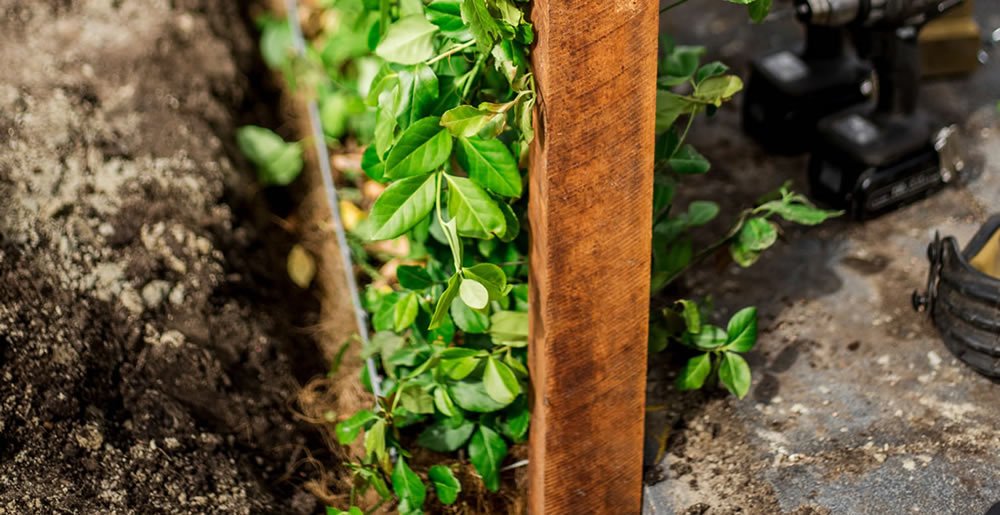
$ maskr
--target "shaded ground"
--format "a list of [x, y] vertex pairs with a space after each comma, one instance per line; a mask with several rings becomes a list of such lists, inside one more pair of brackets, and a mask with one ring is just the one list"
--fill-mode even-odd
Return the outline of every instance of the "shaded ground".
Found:
[[[718, 393], [679, 394], [671, 385], [676, 364], [654, 359], [650, 373], [649, 451], [654, 456], [659, 438], [665, 438], [666, 454], [658, 464], [651, 460], [644, 502], [647, 513], [948, 513], [979, 514], [1000, 499], [1000, 387], [968, 370], [948, 353], [928, 321], [910, 309], [910, 293], [926, 282], [925, 246], [937, 228], [965, 242], [1000, 201], [1000, 119], [994, 106], [1000, 97], [1000, 67], [995, 60], [970, 78], [931, 82], [922, 92], [926, 105], [944, 120], [961, 123], [979, 175], [918, 204], [862, 225], [842, 220], [812, 229], [790, 228], [776, 248], [751, 269], [705, 265], [687, 280], [696, 295], [712, 295], [720, 314], [748, 305], [760, 307], [761, 337], [750, 357], [755, 379], [750, 395], [742, 402]], [[694, 143], [713, 161], [713, 171], [687, 189], [688, 196], [718, 200], [729, 214], [790, 178], [805, 192], [805, 158], [771, 158], [740, 133], [738, 110], [732, 107], [692, 130]], [[747, 56], [794, 42], [799, 35], [793, 21], [777, 22], [764, 29], [743, 26], [744, 10], [722, 3], [703, 2], [674, 10], [664, 26], [682, 42], [694, 40], [720, 50], [715, 55], [742, 70]], [[986, 31], [1000, 26], [1000, 4], [979, 1], [977, 17]]]
[[284, 258], [290, 243], [276, 227], [232, 142], [240, 105], [249, 103], [246, 71], [254, 68], [255, 46], [237, 2], [193, 0], [97, 1], [0, 1], [0, 213], [0, 513], [87, 513], [184, 512], [269, 513], [311, 512], [319, 508], [314, 498], [296, 489], [303, 479], [290, 473], [310, 433], [292, 417], [290, 406], [300, 382], [318, 372], [315, 345], [301, 328], [315, 323], [315, 302], [285, 279]]

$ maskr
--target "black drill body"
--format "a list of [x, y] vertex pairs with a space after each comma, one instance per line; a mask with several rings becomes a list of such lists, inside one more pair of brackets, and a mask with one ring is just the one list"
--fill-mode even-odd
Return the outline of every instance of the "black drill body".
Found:
[[816, 136], [817, 122], [823, 117], [861, 103], [867, 102], [872, 89], [872, 68], [855, 55], [847, 43], [847, 30], [841, 27], [829, 27], [806, 24], [806, 45], [798, 52], [783, 50], [766, 55], [752, 61], [743, 106], [743, 129], [769, 151], [782, 154], [798, 154], [808, 150]]
[[877, 79], [877, 102], [873, 105], [858, 106], [821, 119], [817, 128], [818, 135], [809, 167], [810, 185], [815, 199], [848, 210], [855, 218], [864, 219], [874, 217], [937, 191], [950, 179], [950, 174], [943, 173], [935, 135], [938, 128], [917, 105], [920, 74], [917, 34], [922, 24], [958, 4], [962, 0], [799, 0], [796, 7], [801, 20], [821, 25], [850, 27], [854, 35], [859, 54], [873, 63]]

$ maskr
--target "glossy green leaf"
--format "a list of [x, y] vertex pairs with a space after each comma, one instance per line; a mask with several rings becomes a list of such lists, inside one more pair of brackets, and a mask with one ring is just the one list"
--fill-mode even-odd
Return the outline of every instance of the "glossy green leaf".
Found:
[[483, 379], [485, 388], [489, 396], [496, 401], [502, 404], [506, 405], [512, 402], [521, 391], [520, 386], [514, 374], [508, 366], [492, 357], [488, 357], [486, 363]]
[[478, 413], [488, 413], [500, 410], [505, 406], [505, 404], [495, 401], [486, 391], [483, 381], [472, 376], [456, 382], [448, 384], [449, 394], [454, 402], [463, 409]]
[[672, 171], [678, 174], [686, 175], [703, 174], [709, 171], [711, 166], [707, 159], [697, 151], [694, 147], [689, 144], [684, 144], [668, 161], [670, 167]]
[[425, 14], [428, 20], [432, 23], [438, 26], [443, 34], [456, 41], [466, 41], [473, 38], [462, 19], [461, 12], [461, 0], [434, 0], [426, 6]]
[[414, 323], [418, 314], [419, 302], [417, 295], [413, 291], [401, 297], [394, 307], [394, 329], [397, 333], [403, 331]]
[[777, 238], [777, 227], [763, 217], [748, 219], [741, 228], [737, 238], [737, 242], [742, 248], [754, 251], [761, 251], [766, 249], [773, 245]]
[[734, 395], [741, 399], [745, 397], [749, 390], [751, 383], [751, 372], [749, 366], [743, 357], [738, 354], [731, 352], [724, 352], [722, 358], [722, 360], [719, 366], [719, 378], [723, 385]]
[[680, 373], [676, 382], [678, 390], [692, 390], [701, 388], [704, 384], [711, 371], [711, 353], [704, 353], [689, 359]]
[[455, 299], [452, 304], [450, 312], [453, 320], [458, 327], [464, 332], [468, 334], [482, 334], [487, 332], [490, 327], [490, 319], [487, 314], [470, 308], [462, 299]]
[[528, 338], [528, 322], [529, 318], [527, 313], [511, 311], [498, 311], [491, 316], [490, 333], [495, 342], [517, 347], [526, 346]]
[[489, 292], [483, 284], [473, 279], [465, 278], [460, 285], [460, 298], [465, 304], [474, 309], [483, 309], [489, 304]]
[[462, 419], [457, 420], [447, 419], [442, 419], [426, 427], [417, 438], [417, 444], [432, 451], [445, 453], [456, 451], [468, 442], [476, 427], [475, 423]]
[[407, 232], [429, 214], [434, 206], [434, 196], [436, 191], [434, 175], [427, 175], [420, 177], [411, 177], [394, 182], [381, 194], [374, 204], [369, 215], [369, 219], [374, 228], [373, 240], [382, 240], [395, 238]]
[[449, 505], [453, 504], [457, 499], [458, 495], [461, 491], [461, 485], [448, 466], [440, 465], [434, 465], [428, 471], [428, 477], [434, 486], [437, 497], [442, 504]]
[[466, 279], [472, 279], [480, 283], [486, 288], [490, 301], [498, 301], [506, 295], [507, 291], [507, 280], [506, 275], [501, 268], [491, 263], [481, 263], [470, 267], [462, 268]]
[[441, 296], [438, 300], [428, 329], [435, 329], [439, 327], [447, 314], [452, 303], [458, 295], [461, 282], [462, 282], [461, 275], [456, 273], [449, 279], [447, 287]]
[[416, 64], [429, 59], [434, 56], [434, 35], [438, 31], [438, 27], [426, 20], [423, 15], [411, 15], [397, 21], [389, 26], [383, 38], [375, 50], [376, 55], [390, 62], [407, 65]]
[[360, 410], [349, 418], [338, 423], [335, 427], [335, 432], [338, 442], [342, 445], [348, 445], [353, 442], [364, 428], [365, 425], [377, 418], [375, 414], [369, 410]]
[[741, 79], [734, 75], [723, 75], [708, 78], [697, 85], [692, 96], [695, 100], [719, 107], [724, 101], [728, 100], [743, 88], [743, 83]]
[[691, 227], [704, 225], [714, 219], [718, 214], [720, 210], [719, 206], [715, 202], [707, 201], [694, 201], [689, 204], [686, 216], [686, 226]]
[[521, 176], [516, 162], [504, 143], [498, 139], [463, 138], [459, 138], [456, 157], [460, 165], [469, 175], [470, 179], [480, 186], [495, 194], [506, 197], [520, 197], [522, 190]]
[[490, 428], [480, 425], [469, 442], [469, 458], [476, 470], [482, 478], [485, 486], [490, 491], [495, 492], [499, 490], [500, 482], [500, 467], [508, 451], [507, 446], [502, 437]]
[[480, 49], [484, 51], [491, 49], [501, 35], [502, 31], [501, 27], [490, 12], [487, 5], [486, 0], [462, 0], [461, 9], [461, 14], [464, 21], [476, 40]]
[[416, 122], [406, 129], [394, 147], [390, 150], [386, 160], [385, 177], [397, 179], [427, 174], [440, 166], [448, 159], [452, 149], [452, 139], [448, 132], [439, 125], [439, 118], [433, 117], [427, 117]]
[[478, 109], [469, 105], [461, 105], [444, 113], [441, 117], [440, 123], [454, 136], [467, 138], [474, 137], [496, 120], [498, 114], [485, 110]]
[[375, 457], [380, 462], [387, 458], [385, 442], [385, 433], [386, 427], [384, 419], [378, 419], [366, 432], [364, 442], [365, 450], [367, 455]]
[[400, 101], [402, 108], [398, 118], [401, 127], [405, 129], [414, 123], [429, 115], [439, 93], [439, 81], [431, 68], [425, 64], [421, 63], [407, 69], [401, 70], [398, 73], [401, 94]]
[[719, 327], [712, 325], [704, 324], [699, 333], [688, 333], [686, 336], [690, 345], [702, 350], [709, 350], [716, 349], [727, 343], [727, 333]]
[[408, 501], [413, 508], [419, 508], [423, 505], [426, 495], [426, 487], [417, 475], [409, 468], [403, 456], [398, 456], [391, 478], [393, 490], [399, 499]]
[[455, 380], [462, 380], [468, 376], [478, 367], [480, 360], [474, 356], [454, 359], [446, 359], [441, 361], [441, 368], [448, 377]]
[[449, 395], [445, 387], [439, 387], [434, 389], [433, 397], [434, 405], [439, 412], [446, 416], [451, 417], [455, 416], [458, 413], [454, 404]]
[[366, 149], [362, 156], [361, 165], [363, 171], [371, 179], [381, 183], [386, 181], [385, 174], [385, 164], [381, 161], [374, 145], [369, 145]]
[[746, 352], [753, 348], [757, 340], [758, 327], [757, 316], [757, 311], [755, 307], [746, 307], [739, 311], [730, 318], [727, 328], [727, 345], [726, 349], [735, 352]]
[[424, 267], [408, 265], [402, 265], [397, 268], [396, 274], [398, 281], [402, 287], [412, 290], [422, 290], [432, 286], [434, 282]]
[[682, 306], [682, 316], [686, 327], [686, 331], [690, 333], [699, 333], [702, 327], [700, 311], [696, 302], [686, 299], [682, 299], [676, 302]]
[[489, 239], [494, 234], [502, 234], [506, 227], [503, 215], [495, 200], [490, 197], [487, 193], [469, 179], [445, 174], [449, 186], [448, 199], [448, 207], [449, 215], [455, 220], [458, 232], [462, 236], [485, 239]]
[[748, 4], [748, 13], [754, 23], [760, 23], [764, 21], [769, 13], [772, 5], [772, 0], [756, 0]]

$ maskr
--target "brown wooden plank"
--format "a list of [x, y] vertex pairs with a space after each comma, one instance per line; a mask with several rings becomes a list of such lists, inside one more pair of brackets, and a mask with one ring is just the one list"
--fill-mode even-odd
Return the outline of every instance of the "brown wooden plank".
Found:
[[529, 214], [531, 230], [531, 327], [530, 362], [534, 392], [529, 473], [529, 511], [534, 514], [639, 513], [641, 506], [641, 468], [645, 390], [652, 197], [658, 2], [654, 0], [536, 0], [531, 14], [539, 36], [533, 58], [541, 102], [536, 113], [537, 136], [532, 152]]

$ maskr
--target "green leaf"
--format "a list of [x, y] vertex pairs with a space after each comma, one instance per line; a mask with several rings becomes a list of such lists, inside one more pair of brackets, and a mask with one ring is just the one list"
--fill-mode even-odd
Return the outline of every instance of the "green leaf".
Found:
[[426, 488], [420, 479], [407, 465], [403, 456], [398, 456], [391, 478], [393, 490], [399, 499], [408, 501], [412, 508], [419, 508], [423, 506], [426, 495]]
[[751, 382], [751, 372], [749, 366], [743, 357], [738, 354], [731, 352], [724, 352], [719, 369], [719, 378], [723, 385], [734, 395], [741, 399], [745, 397], [749, 390]]
[[458, 327], [464, 332], [468, 334], [481, 334], [487, 332], [490, 326], [490, 319], [486, 314], [472, 309], [461, 299], [455, 299], [452, 304], [450, 312], [453, 320]]
[[702, 350], [713, 350], [726, 344], [727, 340], [727, 333], [717, 326], [705, 324], [698, 333], [688, 333], [685, 335], [686, 343]]
[[459, 482], [455, 477], [450, 468], [443, 465], [434, 465], [428, 471], [428, 478], [433, 484], [438, 498], [442, 504], [449, 505], [453, 504], [457, 499], [459, 492], [461, 492], [461, 486]]
[[492, 357], [487, 358], [483, 379], [485, 388], [489, 396], [496, 401], [504, 405], [510, 404], [522, 390], [514, 374], [508, 366]]
[[397, 268], [396, 275], [401, 286], [410, 290], [422, 290], [433, 286], [434, 282], [424, 267], [408, 265], [402, 265]]
[[482, 380], [471, 377], [466, 377], [465, 379], [452, 383], [448, 385], [449, 394], [454, 402], [463, 409], [478, 413], [489, 413], [502, 409], [505, 405], [496, 401], [487, 393]]
[[355, 506], [350, 507], [348, 510], [340, 510], [334, 507], [326, 506], [326, 515], [364, 515], [364, 512], [359, 508]]
[[241, 127], [237, 130], [237, 142], [242, 152], [256, 166], [258, 179], [263, 185], [287, 185], [299, 176], [303, 167], [302, 148], [298, 142], [287, 143], [279, 135], [268, 129], [252, 125]]
[[398, 395], [401, 395], [400, 402], [403, 407], [411, 412], [419, 414], [429, 414], [434, 412], [435, 404], [434, 397], [424, 387], [415, 384], [402, 390]]
[[390, 62], [407, 65], [416, 64], [429, 59], [434, 56], [434, 34], [439, 31], [437, 26], [429, 22], [421, 15], [411, 15], [397, 21], [389, 26], [383, 38], [375, 50], [376, 55]]
[[460, 0], [435, 0], [426, 6], [425, 14], [429, 21], [438, 26], [442, 33], [452, 39], [459, 41], [466, 41], [473, 38], [462, 19], [460, 10], [461, 6]]
[[489, 304], [489, 293], [485, 286], [479, 282], [473, 279], [466, 278], [460, 285], [460, 297], [465, 304], [474, 309], [483, 309]]
[[400, 104], [404, 108], [399, 116], [400, 126], [406, 128], [429, 114], [439, 94], [439, 85], [437, 77], [428, 65], [422, 63], [398, 72], [401, 93]]
[[373, 240], [383, 240], [395, 238], [405, 233], [412, 228], [431, 212], [434, 206], [434, 198], [436, 187], [434, 174], [421, 177], [411, 177], [394, 182], [381, 194], [374, 204], [369, 215], [369, 219], [374, 228]]
[[504, 202], [497, 203], [498, 204], [503, 215], [506, 227], [504, 232], [498, 235], [499, 239], [504, 242], [509, 242], [514, 240], [518, 235], [520, 231], [520, 221], [510, 205]]
[[702, 66], [697, 72], [694, 79], [696, 84], [699, 84], [709, 78], [725, 74], [730, 68], [726, 65], [718, 61], [713, 61], [715, 62], [708, 63]]
[[525, 397], [521, 397], [510, 406], [504, 410], [504, 415], [500, 422], [500, 428], [504, 435], [505, 435], [515, 442], [522, 442], [527, 435], [531, 417], [529, 407]]
[[396, 304], [394, 308], [394, 330], [398, 333], [403, 331], [414, 323], [418, 314], [419, 302], [416, 293], [410, 292], [402, 297]]
[[367, 176], [373, 180], [381, 183], [386, 181], [385, 174], [385, 164], [382, 162], [374, 145], [369, 145], [366, 149], [362, 156], [361, 165], [362, 169]]
[[689, 359], [680, 373], [677, 379], [677, 388], [682, 391], [689, 390], [700, 389], [711, 372], [711, 353], [705, 353]]
[[482, 51], [486, 51], [490, 50], [502, 34], [502, 29], [489, 11], [485, 0], [462, 0], [461, 13], [463, 19], [476, 40], [479, 47]]
[[682, 299], [676, 302], [682, 306], [682, 314], [685, 324], [687, 332], [692, 333], [697, 333], [701, 332], [701, 320], [700, 311], [696, 302], [686, 299]]
[[484, 484], [489, 491], [495, 492], [499, 490], [500, 482], [500, 467], [508, 451], [507, 446], [502, 437], [490, 428], [480, 425], [477, 431], [473, 434], [468, 447], [470, 460], [483, 480]]
[[777, 238], [777, 229], [773, 224], [764, 218], [760, 217], [747, 220], [741, 228], [737, 238], [737, 242], [741, 248], [758, 252], [766, 249], [773, 245]]
[[453, 402], [447, 392], [446, 388], [442, 387], [434, 388], [433, 398], [434, 404], [438, 411], [446, 416], [451, 417], [456, 416], [458, 413]]
[[507, 284], [507, 279], [505, 274], [501, 268], [491, 263], [481, 263], [470, 267], [462, 268], [466, 279], [474, 279], [485, 287], [488, 293], [490, 301], [498, 301], [506, 296]]
[[335, 427], [335, 432], [338, 442], [342, 445], [348, 445], [354, 441], [366, 424], [378, 417], [369, 410], [362, 409], [349, 418], [338, 423]]
[[290, 63], [294, 50], [291, 28], [285, 18], [277, 19], [269, 18], [261, 27], [260, 49], [264, 61], [271, 69], [282, 69]]
[[385, 436], [385, 428], [386, 430], [385, 420], [379, 418], [366, 432], [364, 442], [365, 450], [367, 455], [374, 457], [379, 461], [386, 459]]
[[715, 218], [719, 212], [720, 208], [715, 202], [707, 201], [693, 201], [688, 207], [686, 221], [686, 225], [689, 227], [704, 225]]
[[461, 275], [458, 272], [449, 279], [447, 287], [439, 299], [436, 306], [430, 323], [428, 329], [433, 330], [440, 326], [448, 312], [452, 303], [459, 293], [460, 283], [462, 282]]
[[731, 256], [736, 263], [742, 267], [748, 267], [754, 264], [760, 257], [760, 252], [749, 249], [743, 246], [738, 241], [731, 244], [729, 248]]
[[842, 215], [843, 211], [829, 211], [820, 209], [807, 204], [795, 203], [786, 203], [782, 201], [772, 201], [762, 206], [761, 209], [766, 209], [777, 214], [787, 221], [803, 225], [817, 225], [829, 219]]
[[441, 365], [441, 369], [448, 377], [457, 381], [465, 378], [471, 374], [478, 366], [480, 360], [475, 357], [465, 357], [463, 358], [442, 360]]
[[698, 46], [676, 46], [667, 56], [664, 63], [664, 73], [666, 81], [661, 81], [661, 84], [668, 87], [677, 85], [685, 82], [692, 77], [698, 67], [700, 58], [705, 52], [705, 48]]
[[432, 451], [444, 453], [456, 451], [466, 443], [475, 430], [476, 426], [473, 422], [463, 419], [456, 420], [450, 419], [441, 419], [425, 428], [417, 438], [417, 444]]
[[657, 134], [661, 133], [673, 126], [677, 119], [684, 114], [691, 114], [700, 107], [683, 96], [667, 91], [657, 90], [656, 95], [656, 111], [655, 130]]
[[478, 109], [469, 105], [461, 105], [444, 113], [441, 117], [440, 123], [454, 136], [468, 138], [475, 136], [492, 123], [499, 115], [490, 111]]
[[427, 117], [412, 124], [402, 135], [397, 143], [390, 151], [386, 159], [386, 176], [392, 179], [397, 179], [421, 175], [428, 173], [440, 166], [448, 159], [452, 149], [452, 138], [445, 129], [441, 127], [439, 123], [440, 119], [436, 117]]
[[448, 204], [449, 215], [455, 220], [459, 234], [463, 236], [485, 239], [491, 238], [493, 233], [499, 234], [503, 233], [506, 227], [503, 215], [496, 203], [487, 193], [469, 179], [450, 175], [445, 175], [449, 185]]
[[504, 143], [498, 139], [463, 138], [458, 139], [459, 143], [456, 154], [459, 165], [468, 173], [471, 180], [491, 192], [504, 197], [520, 197], [522, 190], [521, 175], [516, 162]]
[[684, 175], [703, 174], [710, 170], [710, 164], [705, 157], [698, 152], [694, 147], [689, 144], [685, 144], [667, 161], [673, 172]]
[[490, 334], [496, 343], [507, 344], [517, 347], [526, 345], [529, 331], [529, 318], [527, 313], [511, 311], [498, 311], [491, 316]]
[[727, 345], [726, 349], [735, 352], [745, 352], [750, 350], [756, 343], [758, 330], [757, 321], [757, 311], [755, 307], [747, 307], [739, 311], [730, 318], [727, 328]]
[[709, 78], [698, 84], [692, 96], [694, 100], [719, 107], [723, 102], [728, 100], [743, 88], [743, 83], [741, 79], [734, 75], [724, 75]]
[[760, 23], [764, 21], [769, 13], [772, 5], [772, 0], [756, 0], [748, 4], [748, 12], [750, 17], [754, 23]]

